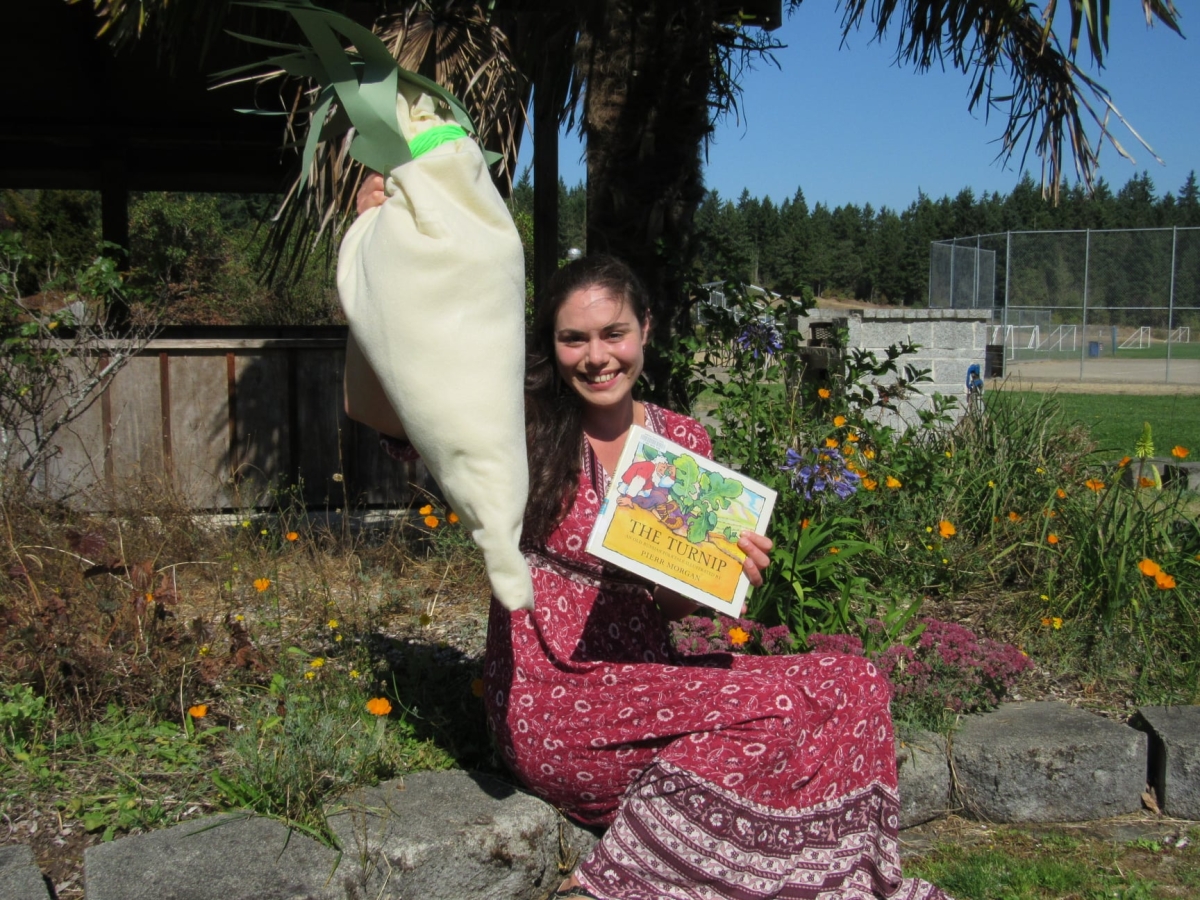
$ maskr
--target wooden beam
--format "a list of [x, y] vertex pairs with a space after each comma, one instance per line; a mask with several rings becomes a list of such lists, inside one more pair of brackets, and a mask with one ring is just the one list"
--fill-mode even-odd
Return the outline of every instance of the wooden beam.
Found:
[[559, 176], [558, 153], [558, 124], [555, 105], [551, 102], [542, 102], [540, 87], [535, 87], [534, 102], [534, 212], [534, 292], [540, 294], [558, 267], [558, 186]]

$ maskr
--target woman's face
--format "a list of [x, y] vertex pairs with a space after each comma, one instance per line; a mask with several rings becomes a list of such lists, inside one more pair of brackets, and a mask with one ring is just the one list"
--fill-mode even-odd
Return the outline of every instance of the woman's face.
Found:
[[571, 293], [557, 311], [555, 321], [554, 342], [558, 371], [566, 383], [580, 395], [589, 409], [598, 410], [618, 407], [632, 402], [632, 388], [643, 368], [643, 348], [648, 337], [649, 323], [640, 323], [630, 304], [622, 297], [601, 286], [592, 286]]

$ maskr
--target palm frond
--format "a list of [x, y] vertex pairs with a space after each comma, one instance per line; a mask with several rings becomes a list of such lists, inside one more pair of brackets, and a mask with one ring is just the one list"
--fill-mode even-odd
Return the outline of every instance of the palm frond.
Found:
[[[378, 19], [372, 30], [396, 64], [458, 96], [476, 123], [480, 145], [500, 157], [497, 176], [511, 185], [525, 114], [525, 80], [515, 66], [506, 34], [492, 22], [481, 4], [458, 0], [409, 4], [404, 10]], [[286, 146], [305, 147], [303, 168], [285, 194], [270, 229], [263, 262], [268, 280], [288, 281], [299, 275], [318, 246], [331, 253], [335, 242], [323, 238], [338, 236], [355, 214], [357, 189], [366, 172], [355, 148], [362, 135], [349, 125], [343, 103], [336, 99], [324, 105], [310, 78], [297, 78], [299, 62], [286, 56], [274, 58], [274, 68], [258, 76], [259, 83], [281, 82], [281, 93], [287, 98]]]
[[[951, 65], [972, 77], [968, 110], [974, 110], [982, 101], [986, 111], [1005, 109], [1008, 117], [998, 158], [1007, 160], [1020, 153], [1022, 168], [1031, 148], [1042, 160], [1042, 187], [1057, 199], [1069, 152], [1076, 175], [1090, 190], [1095, 179], [1102, 144], [1109, 143], [1120, 156], [1130, 158], [1110, 126], [1112, 118], [1121, 123], [1149, 153], [1154, 151], [1120, 114], [1104, 86], [1081, 70], [1076, 61], [1082, 33], [1095, 66], [1102, 68], [1107, 55], [1111, 0], [1070, 0], [1065, 50], [1055, 29], [1058, 0], [1047, 0], [1043, 9], [1023, 0], [842, 0], [844, 37], [862, 28], [882, 40], [891, 28], [897, 35], [897, 61], [923, 71], [935, 64]], [[1158, 21], [1182, 36], [1173, 0], [1140, 0], [1148, 25]], [[1096, 127], [1096, 142], [1089, 137], [1089, 123]], [[998, 75], [1007, 84], [997, 88]]]

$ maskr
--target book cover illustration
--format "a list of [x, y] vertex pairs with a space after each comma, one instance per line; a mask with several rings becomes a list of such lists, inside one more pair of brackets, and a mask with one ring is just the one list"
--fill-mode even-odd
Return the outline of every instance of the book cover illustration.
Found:
[[643, 428], [633, 426], [586, 546], [591, 554], [731, 616], [740, 617], [749, 583], [741, 570], [745, 556], [736, 545], [743, 530], [764, 533], [777, 495], [773, 490]]

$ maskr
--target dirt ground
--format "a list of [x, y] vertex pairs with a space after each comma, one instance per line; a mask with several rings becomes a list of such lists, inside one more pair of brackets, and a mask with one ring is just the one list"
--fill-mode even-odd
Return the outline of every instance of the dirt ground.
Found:
[[[1079, 360], [1006, 361], [1003, 383], [1005, 389], [1039, 391], [1057, 390], [1064, 393], [1125, 394], [1145, 396], [1200, 395], [1200, 360], [1172, 360], [1169, 383], [1164, 377], [1166, 372], [1163, 360], [1127, 359], [1088, 363], [1084, 364], [1082, 380]], [[994, 387], [1002, 382], [994, 378], [990, 386]]]

